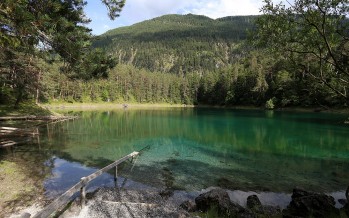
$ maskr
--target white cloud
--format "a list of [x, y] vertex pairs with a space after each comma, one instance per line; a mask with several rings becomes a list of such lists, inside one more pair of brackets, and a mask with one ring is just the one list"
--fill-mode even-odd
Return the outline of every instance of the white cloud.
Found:
[[[99, 33], [104, 32], [107, 28], [101, 28], [107, 26], [110, 28], [107, 29], [129, 25], [146, 20], [167, 14], [187, 14], [189, 13], [207, 16], [214, 19], [221, 17], [239, 15], [252, 15], [259, 14], [259, 10], [262, 5], [262, 0], [127, 0], [124, 8], [121, 13], [121, 16], [114, 21], [113, 22], [108, 19], [106, 15], [107, 14], [106, 10], [102, 10], [95, 8], [90, 8], [89, 13], [90, 11], [89, 17], [92, 17], [93, 23], [90, 25], [95, 33]], [[105, 9], [101, 4], [97, 5], [95, 0], [88, 0], [89, 2], [94, 4], [100, 8]]]
[[220, 17], [236, 15], [250, 15], [259, 14], [259, 9], [261, 6], [261, 1], [255, 0], [198, 0], [194, 1], [182, 0], [161, 0], [163, 1], [155, 0], [128, 0], [124, 9], [121, 14], [121, 17], [118, 19], [126, 20], [130, 23], [138, 22], [156, 17], [167, 14], [175, 13], [176, 14], [185, 14], [189, 13], [203, 15], [210, 17], [215, 19]]
[[189, 8], [189, 12], [195, 14], [205, 15], [214, 19], [227, 16], [238, 15], [254, 15], [259, 14], [259, 8], [262, 6], [261, 1], [247, 0], [242, 1], [240, 0], [225, 0], [213, 1], [209, 1], [205, 0], [207, 1], [203, 1], [191, 8]]
[[121, 14], [120, 19], [126, 20], [130, 23], [138, 22], [160, 16], [166, 14], [174, 13], [178, 13], [178, 9], [179, 10], [184, 7], [188, 4], [186, 0], [161, 0], [163, 1], [155, 0], [127, 0], [126, 5]]

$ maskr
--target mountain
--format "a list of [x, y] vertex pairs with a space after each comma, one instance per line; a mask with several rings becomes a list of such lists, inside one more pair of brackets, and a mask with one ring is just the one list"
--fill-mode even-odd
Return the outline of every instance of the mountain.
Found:
[[241, 56], [242, 44], [241, 42], [247, 38], [247, 31], [253, 28], [256, 16], [237, 16], [220, 18], [215, 20], [205, 16], [189, 14], [187, 15], [167, 15], [156, 18], [135, 24], [131, 26], [118, 28], [111, 30], [97, 37], [92, 46], [105, 49], [117, 59], [119, 63], [130, 64], [138, 68], [145, 68], [151, 71], [168, 72], [178, 74], [190, 72], [204, 72], [213, 71], [227, 66], [235, 61], [237, 57]]

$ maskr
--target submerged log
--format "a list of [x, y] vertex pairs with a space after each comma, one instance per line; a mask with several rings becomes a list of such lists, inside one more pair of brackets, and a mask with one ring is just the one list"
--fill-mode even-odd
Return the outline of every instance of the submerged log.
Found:
[[75, 116], [68, 116], [70, 117], [64, 116], [35, 116], [29, 115], [31, 116], [14, 116], [0, 117], [0, 121], [8, 121], [13, 120], [11, 121], [20, 120], [36, 120], [41, 121], [39, 120], [46, 121], [52, 121], [65, 120], [78, 118]]
[[17, 142], [11, 141], [2, 141], [1, 140], [0, 145], [1, 148], [8, 147], [12, 146], [17, 144]]
[[39, 134], [39, 132], [37, 128], [28, 128], [22, 129], [18, 128], [6, 127], [0, 127], [0, 136], [2, 136], [2, 138], [7, 138], [5, 137], [12, 139], [12, 138], [28, 136], [34, 136]]
[[18, 130], [18, 128], [8, 127], [0, 127], [1, 130], [6, 130], [11, 131]]
[[0, 148], [4, 148], [9, 147], [16, 145], [22, 144], [32, 141], [30, 140], [32, 139], [28, 138], [24, 140], [22, 139], [19, 141], [7, 140], [5, 139], [4, 141], [0, 141]]
[[39, 132], [38, 128], [30, 128], [24, 129], [9, 127], [0, 127], [0, 137], [1, 135], [0, 144], [0, 148], [3, 148], [12, 146], [29, 142], [33, 137], [38, 135], [40, 133]]

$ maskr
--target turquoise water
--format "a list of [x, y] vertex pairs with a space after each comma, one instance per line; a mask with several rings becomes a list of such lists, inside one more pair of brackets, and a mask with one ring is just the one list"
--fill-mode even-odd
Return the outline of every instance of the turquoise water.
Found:
[[[35, 166], [42, 171], [42, 180], [47, 196], [55, 196], [75, 183], [82, 177], [87, 175], [129, 153], [143, 149], [141, 156], [131, 163], [127, 162], [120, 170], [120, 176], [128, 179], [138, 186], [194, 191], [213, 186], [218, 186], [232, 190], [263, 192], [290, 193], [294, 187], [299, 186], [313, 191], [336, 192], [345, 190], [349, 183], [349, 126], [344, 124], [345, 115], [317, 113], [309, 113], [208, 109], [185, 108], [181, 109], [128, 110], [105, 111], [65, 112], [80, 115], [79, 119], [62, 123], [51, 124], [40, 128], [40, 143], [19, 147], [12, 152], [1, 150], [0, 159], [19, 158], [27, 157], [28, 166]], [[112, 185], [112, 175], [106, 174], [91, 185]]]

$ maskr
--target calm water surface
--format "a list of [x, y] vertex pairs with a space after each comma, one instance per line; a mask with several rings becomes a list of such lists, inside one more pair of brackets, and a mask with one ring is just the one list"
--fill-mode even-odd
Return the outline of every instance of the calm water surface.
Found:
[[[258, 111], [212, 109], [189, 109], [126, 110], [106, 111], [64, 112], [78, 114], [81, 118], [72, 121], [47, 125], [40, 128], [40, 142], [7, 150], [0, 150], [0, 160], [7, 159], [19, 160], [30, 168], [35, 168], [35, 176], [40, 177], [48, 197], [54, 197], [76, 183], [82, 177], [88, 175], [119, 158], [129, 153], [143, 149], [142, 155], [133, 162], [124, 164], [120, 172], [121, 178], [128, 178], [127, 185], [142, 187], [169, 188], [188, 191], [200, 190], [212, 186], [218, 186], [232, 190], [281, 193], [291, 193], [293, 187], [299, 186], [311, 190], [332, 193], [342, 193], [349, 184], [349, 126], [342, 123], [346, 116], [334, 114]], [[113, 185], [112, 174], [105, 174], [90, 186]], [[127, 181], [120, 179], [120, 183]]]

